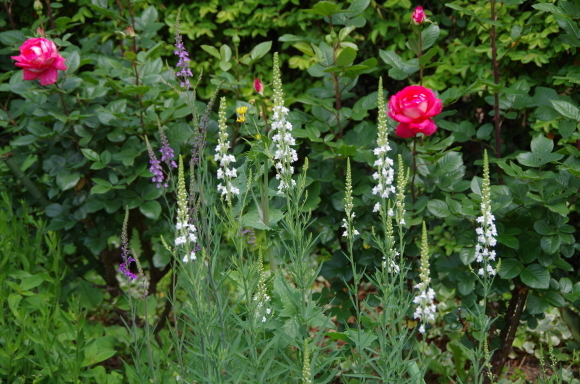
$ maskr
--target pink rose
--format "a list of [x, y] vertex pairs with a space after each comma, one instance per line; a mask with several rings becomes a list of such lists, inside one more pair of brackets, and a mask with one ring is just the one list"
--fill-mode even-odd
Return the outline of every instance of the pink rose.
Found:
[[261, 95], [263, 95], [263, 83], [257, 78], [255, 78], [254, 83], [254, 87], [255, 91]]
[[400, 123], [396, 129], [395, 134], [403, 138], [413, 137], [420, 132], [428, 136], [433, 134], [437, 128], [431, 118], [440, 113], [442, 109], [442, 101], [436, 97], [433, 91], [422, 86], [408, 86], [390, 98], [388, 115], [394, 120]]
[[427, 19], [426, 15], [423, 10], [422, 6], [417, 6], [419, 7], [416, 7], [412, 15], [412, 22], [417, 25], [421, 24]]
[[44, 38], [31, 38], [24, 42], [20, 48], [20, 56], [10, 57], [18, 62], [14, 63], [18, 67], [23, 68], [23, 80], [34, 80], [39, 78], [42, 86], [53, 84], [57, 81], [58, 75], [57, 70], [66, 70], [65, 59], [59, 55], [55, 44], [51, 41]]

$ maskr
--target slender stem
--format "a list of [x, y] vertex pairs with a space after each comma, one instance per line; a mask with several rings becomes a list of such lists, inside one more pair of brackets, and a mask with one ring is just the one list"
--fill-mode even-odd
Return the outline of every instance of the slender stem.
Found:
[[151, 345], [151, 338], [150, 327], [148, 319], [148, 297], [145, 297], [144, 302], [144, 308], [145, 326], [146, 342], [150, 367], [153, 383], [156, 383], [155, 362], [153, 359], [153, 353]]
[[[501, 158], [501, 123], [500, 118], [499, 97], [499, 93], [496, 87], [494, 91], [494, 115], [495, 137], [495, 143], [496, 147], [495, 150], [496, 158]], [[490, 35], [492, 56], [493, 74], [494, 82], [495, 86], [499, 85], [499, 63], [497, 58], [496, 29], [496, 25], [491, 25]], [[490, 0], [491, 14], [491, 19], [496, 22], [497, 18], [495, 10], [495, 0]]]
[[419, 49], [418, 56], [420, 71], [420, 84], [422, 87], [423, 83], [423, 73], [424, 67], [421, 63], [422, 51], [422, 34], [420, 30], [419, 33]]
[[49, 0], [45, 0], [45, 2], [47, 10], [47, 14], [49, 18], [50, 22], [50, 25], [51, 29], [56, 29], [53, 17], [52, 11]]
[[412, 151], [413, 163], [413, 176], [411, 180], [410, 187], [412, 196], [413, 204], [414, 205], [416, 200], [414, 188], [415, 177], [417, 172], [416, 157], [416, 152], [417, 138], [415, 135], [413, 138], [413, 147]]
[[56, 88], [57, 88], [59, 92], [58, 93], [61, 100], [64, 111], [66, 116], [69, 116], [68, 108], [67, 108], [65, 100], [62, 92], [60, 88], [56, 82], [55, 84], [54, 84]]
[[4, 1], [4, 6], [6, 10], [6, 12], [8, 16], [12, 31], [18, 29], [12, 17], [12, 13], [11, 10], [13, 2], [14, 1], [10, 1], [9, 3], [6, 1]]
[[266, 108], [265, 102], [263, 97], [261, 97], [262, 116], [263, 119], [265, 124], [265, 132], [268, 133], [269, 131], [269, 127], [267, 119]]
[[339, 80], [335, 73], [332, 73], [332, 78], [334, 86], [335, 96], [335, 104], [336, 114], [337, 126], [339, 131], [338, 134], [338, 139], [342, 138], [343, 132], [343, 130], [340, 119], [341, 101], [341, 96], [339, 86]]
[[45, 208], [51, 203], [39, 190], [36, 186], [30, 179], [21, 169], [11, 157], [5, 157], [3, 159], [5, 163], [13, 174], [15, 178], [21, 181], [31, 195]]

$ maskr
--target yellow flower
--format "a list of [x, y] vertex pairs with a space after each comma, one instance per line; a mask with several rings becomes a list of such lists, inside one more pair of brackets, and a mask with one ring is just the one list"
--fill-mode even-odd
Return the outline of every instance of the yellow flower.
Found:
[[235, 109], [238, 114], [239, 115], [236, 121], [242, 123], [246, 122], [245, 121], [245, 114], [247, 113], [248, 107], [246, 106], [242, 106]]

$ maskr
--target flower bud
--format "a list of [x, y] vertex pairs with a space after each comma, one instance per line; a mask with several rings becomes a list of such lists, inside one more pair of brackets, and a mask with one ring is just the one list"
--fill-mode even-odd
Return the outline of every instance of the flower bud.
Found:
[[415, 8], [415, 9], [412, 16], [412, 21], [415, 25], [419, 25], [426, 21], [427, 19], [426, 15], [423, 10], [422, 6], [419, 6]]
[[238, 46], [240, 42], [240, 39], [238, 35], [236, 34], [234, 34], [232, 38], [232, 41], [235, 46]]
[[33, 4], [33, 7], [36, 12], [40, 14], [42, 12], [43, 6], [40, 0], [35, 0]]
[[263, 95], [263, 83], [257, 78], [255, 78], [254, 83], [254, 90], [261, 95]]
[[125, 34], [131, 38], [134, 38], [136, 36], [135, 32], [131, 26], [127, 26], [125, 30]]

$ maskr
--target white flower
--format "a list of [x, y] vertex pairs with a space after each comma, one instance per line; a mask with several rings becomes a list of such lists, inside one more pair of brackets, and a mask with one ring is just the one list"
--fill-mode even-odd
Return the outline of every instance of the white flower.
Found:
[[489, 169], [489, 165], [487, 156], [487, 152], [484, 152], [484, 176], [481, 191], [482, 199], [480, 207], [482, 215], [476, 218], [476, 223], [481, 225], [476, 227], [477, 243], [475, 249], [475, 260], [479, 263], [483, 264], [483, 268], [478, 269], [478, 274], [482, 277], [486, 275], [493, 276], [497, 273], [490, 262], [496, 260], [496, 252], [490, 249], [497, 244], [496, 235], [497, 237], [497, 230], [494, 222], [495, 218], [491, 211], [491, 195]]
[[219, 162], [219, 167], [217, 171], [217, 179], [224, 179], [224, 184], [220, 183], [217, 187], [218, 191], [229, 203], [231, 195], [239, 195], [239, 189], [233, 187], [231, 181], [237, 177], [237, 170], [234, 168], [229, 168], [230, 164], [236, 162], [235, 156], [227, 153], [229, 149], [229, 144], [226, 121], [225, 110], [226, 107], [225, 98], [221, 97], [218, 115], [219, 136], [216, 151], [215, 160]]
[[188, 256], [187, 254], [184, 256], [182, 261], [185, 263], [196, 260], [196, 255], [195, 251], [191, 251], [191, 252]]

